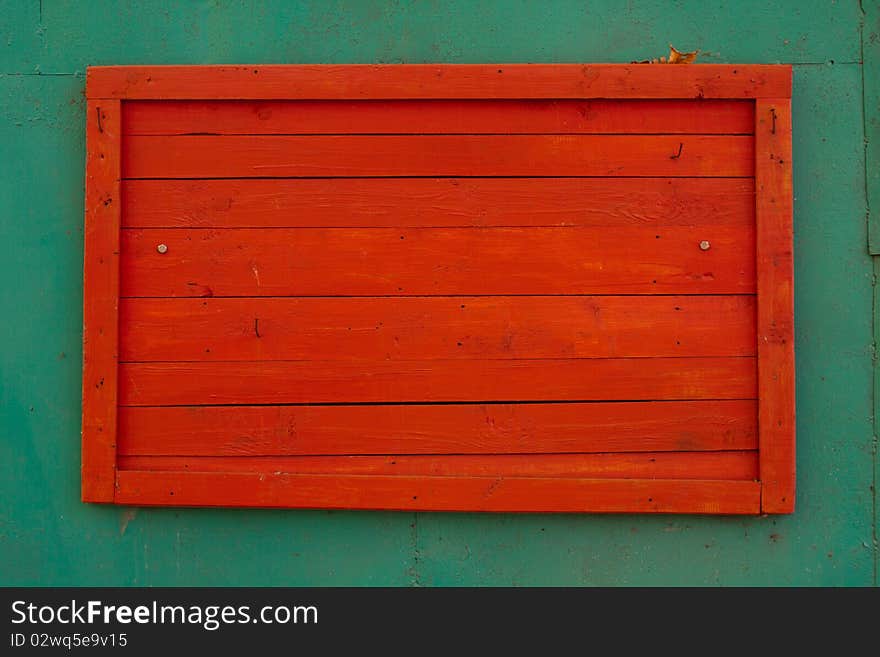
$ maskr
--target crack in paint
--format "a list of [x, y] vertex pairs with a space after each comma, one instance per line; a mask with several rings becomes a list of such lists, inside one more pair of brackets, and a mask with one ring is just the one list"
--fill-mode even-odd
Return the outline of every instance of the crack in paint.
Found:
[[419, 546], [419, 536], [418, 525], [419, 515], [417, 512], [413, 514], [413, 520], [410, 526], [411, 530], [410, 537], [412, 544], [412, 564], [408, 570], [410, 578], [410, 585], [414, 587], [422, 587], [420, 568], [421, 554]]

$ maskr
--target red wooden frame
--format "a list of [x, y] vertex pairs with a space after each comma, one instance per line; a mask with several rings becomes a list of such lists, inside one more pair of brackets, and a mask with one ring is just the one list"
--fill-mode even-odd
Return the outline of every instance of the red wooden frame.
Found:
[[[153, 505], [307, 507], [440, 510], [703, 513], [748, 514], [793, 512], [795, 495], [795, 428], [794, 393], [790, 65], [541, 65], [475, 65], [126, 66], [89, 68], [87, 78], [87, 130], [82, 458], [82, 500], [90, 502]], [[478, 99], [752, 99], [755, 104], [754, 148], [757, 232], [758, 481], [566, 478], [471, 475], [466, 476], [344, 475], [117, 470], [119, 458], [137, 461], [136, 456], [118, 457], [116, 448], [119, 363], [121, 129], [122, 103], [133, 100]]]
[[98, 101], [88, 100], [87, 107], [86, 215], [85, 224], [83, 348], [82, 493], [84, 501], [113, 502], [116, 479], [116, 437], [118, 353], [119, 246], [120, 230], [120, 164], [121, 114], [119, 101], [106, 99]]

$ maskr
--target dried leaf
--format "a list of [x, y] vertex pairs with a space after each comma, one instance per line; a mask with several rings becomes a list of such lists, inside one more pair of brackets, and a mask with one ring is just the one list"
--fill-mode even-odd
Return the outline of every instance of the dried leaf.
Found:
[[629, 63], [636, 64], [688, 64], [692, 63], [696, 60], [699, 50], [688, 52], [682, 52], [677, 50], [670, 43], [670, 53], [669, 57], [663, 56], [647, 60], [633, 61]]
[[697, 50], [690, 52], [682, 52], [678, 50], [670, 44], [670, 54], [667, 63], [674, 64], [688, 64], [692, 63], [696, 60], [699, 50]]

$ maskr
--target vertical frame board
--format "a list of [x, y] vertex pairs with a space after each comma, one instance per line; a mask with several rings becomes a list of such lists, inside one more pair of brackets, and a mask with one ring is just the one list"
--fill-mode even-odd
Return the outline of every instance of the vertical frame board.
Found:
[[791, 513], [795, 508], [795, 400], [793, 314], [793, 267], [791, 135], [791, 103], [789, 97], [756, 100], [756, 172], [757, 268], [758, 301], [757, 312], [759, 410], [758, 414], [760, 474], [762, 485], [762, 511], [766, 513]]
[[85, 201], [83, 341], [82, 452], [82, 500], [92, 502], [113, 502], [115, 492], [118, 345], [119, 253], [120, 219], [121, 101], [107, 99], [91, 100], [87, 100], [86, 138], [87, 147]]
[[[133, 66], [89, 68], [88, 77], [84, 323], [82, 500], [145, 505], [302, 507], [482, 511], [718, 513], [791, 513], [794, 508], [794, 392], [790, 66], [736, 65], [702, 65], [671, 67], [659, 75], [654, 66], [636, 65], [511, 65], [267, 66]], [[121, 214], [123, 105], [126, 101], [237, 100], [274, 101], [318, 100], [567, 99], [689, 100], [718, 99], [754, 102], [754, 173], [757, 253], [749, 253], [748, 269], [756, 274], [757, 320], [757, 359], [746, 365], [753, 385], [757, 361], [757, 392], [748, 390], [749, 401], [757, 398], [757, 470], [739, 480], [654, 478], [524, 477], [517, 473], [485, 475], [396, 475], [296, 472], [270, 467], [260, 472], [187, 470], [137, 467], [138, 460], [126, 456], [124, 439], [118, 460], [116, 447], [119, 404], [128, 412], [125, 394], [120, 395], [119, 335]], [[748, 167], [734, 177], [751, 178], [751, 152], [747, 154]], [[668, 160], [679, 160], [682, 142], [676, 137], [679, 147]], [[483, 454], [488, 464], [495, 454]], [[173, 364], [160, 366], [168, 373]]]

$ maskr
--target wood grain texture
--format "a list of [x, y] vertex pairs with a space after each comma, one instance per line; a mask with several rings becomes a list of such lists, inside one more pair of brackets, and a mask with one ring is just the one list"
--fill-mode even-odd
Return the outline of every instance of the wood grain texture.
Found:
[[[124, 229], [122, 237], [122, 295], [131, 297], [178, 296], [311, 296], [577, 294], [750, 294], [755, 292], [754, 227], [705, 225], [698, 227], [671, 227], [648, 230], [639, 227], [591, 228], [308, 229]], [[711, 241], [710, 250], [700, 250], [701, 240]], [[158, 243], [169, 247], [164, 255], [157, 252]]]
[[760, 464], [762, 487], [762, 510], [767, 513], [792, 513], [795, 505], [795, 392], [792, 214], [791, 141], [791, 108], [789, 99], [781, 98], [758, 102], [756, 109], [756, 144], [758, 314]]
[[168, 363], [124, 363], [120, 365], [120, 404], [128, 406], [160, 405], [406, 402], [624, 400], [750, 399], [756, 396], [756, 363], [754, 357], [729, 358], [661, 358], [627, 359], [371, 361], [287, 361]]
[[[100, 278], [87, 231], [85, 388], [89, 374], [90, 276], [114, 303], [113, 356], [113, 441], [86, 442], [89, 393], [84, 390], [84, 498], [149, 505], [246, 506], [472, 511], [722, 513], [791, 512], [794, 494], [790, 124], [790, 66], [477, 65], [323, 66], [101, 67], [88, 72], [89, 108], [113, 96], [114, 128], [105, 135], [107, 115], [97, 110], [94, 130], [117, 142], [113, 195], [86, 194], [90, 212], [115, 212], [114, 275]], [[98, 494], [85, 492], [93, 447], [113, 450]]]
[[310, 298], [122, 299], [120, 306], [120, 358], [124, 361], [350, 360], [383, 358], [393, 360], [633, 357], [682, 356], [752, 356], [756, 355], [755, 296], [730, 296], [470, 297], [337, 298]]
[[566, 453], [753, 450], [757, 448], [757, 409], [755, 400], [726, 401], [579, 403], [501, 404], [293, 406], [226, 406], [120, 407], [119, 454], [127, 456], [214, 456], [223, 457], [321, 455]]
[[754, 103], [740, 100], [642, 100], [628, 101], [598, 99], [589, 101], [575, 100], [459, 100], [275, 101], [130, 101], [123, 105], [123, 134], [128, 135], [249, 134], [539, 134], [545, 133], [596, 134], [611, 133], [666, 134], [752, 134], [754, 130]]
[[120, 102], [103, 100], [87, 103], [86, 128], [87, 152], [85, 194], [83, 341], [82, 444], [82, 474], [81, 491], [83, 502], [112, 502], [114, 498], [116, 444], [118, 331], [117, 312], [119, 294], [120, 170]]
[[87, 95], [91, 98], [160, 99], [344, 99], [541, 98], [561, 99], [622, 98], [676, 99], [790, 97], [791, 65], [753, 65], [702, 64], [698, 66], [662, 66], [615, 64], [454, 64], [326, 65], [187, 66], [125, 66], [91, 67], [87, 69]]
[[271, 177], [570, 176], [752, 177], [754, 173], [754, 139], [748, 136], [692, 135], [360, 135], [132, 136], [124, 138], [122, 169], [124, 178], [216, 178]]
[[718, 480], [756, 480], [758, 476], [757, 451], [729, 451], [725, 452], [670, 452], [582, 454], [440, 455], [250, 457], [246, 456], [222, 457], [183, 457], [149, 456], [119, 457], [120, 470], [163, 471], [327, 474], [397, 475], [414, 476], [553, 477]]
[[123, 227], [169, 227], [446, 227], [469, 226], [639, 226], [647, 227], [685, 225], [754, 225], [755, 205], [753, 179], [666, 178], [470, 178], [358, 179], [315, 179], [133, 180], [123, 181]]
[[760, 484], [756, 482], [721, 480], [605, 479], [518, 477], [344, 475], [119, 471], [117, 501], [122, 504], [157, 505], [359, 509], [519, 512], [620, 512], [754, 514], [760, 511]]

